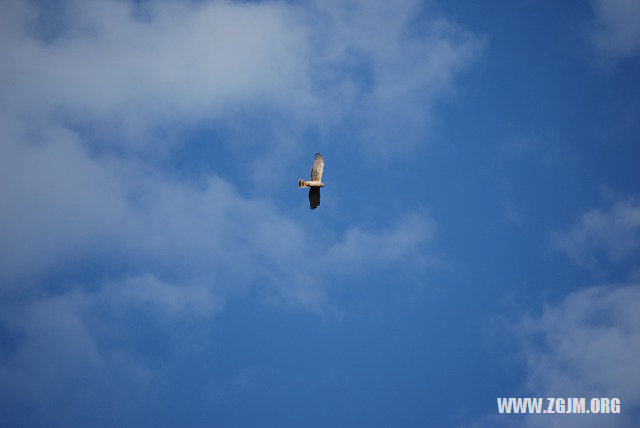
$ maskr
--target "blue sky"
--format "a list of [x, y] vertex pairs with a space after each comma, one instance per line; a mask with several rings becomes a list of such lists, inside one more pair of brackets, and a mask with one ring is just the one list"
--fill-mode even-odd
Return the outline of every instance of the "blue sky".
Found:
[[[631, 0], [490, 2], [278, 1], [259, 2], [78, 0], [48, 2], [7, 0], [0, 7], [0, 360], [0, 420], [7, 426], [280, 426], [582, 426], [629, 427], [640, 417], [640, 179], [640, 4]], [[620, 397], [621, 415], [516, 417], [497, 414], [496, 397]], [[326, 158], [321, 207], [310, 212], [306, 192], [297, 188], [297, 179], [307, 178], [316, 151]]]

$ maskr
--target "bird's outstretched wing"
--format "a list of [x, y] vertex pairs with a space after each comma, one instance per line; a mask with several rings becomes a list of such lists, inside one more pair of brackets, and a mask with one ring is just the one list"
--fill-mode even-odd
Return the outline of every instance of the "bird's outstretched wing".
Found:
[[310, 209], [313, 209], [312, 210], [316, 208], [320, 205], [320, 188], [318, 187], [310, 187], [309, 190], [309, 197]]
[[[312, 166], [311, 173], [311, 181], [322, 181], [322, 177], [324, 165], [324, 161], [323, 157], [320, 153], [316, 153], [314, 161]], [[318, 198], [319, 200], [319, 195]]]

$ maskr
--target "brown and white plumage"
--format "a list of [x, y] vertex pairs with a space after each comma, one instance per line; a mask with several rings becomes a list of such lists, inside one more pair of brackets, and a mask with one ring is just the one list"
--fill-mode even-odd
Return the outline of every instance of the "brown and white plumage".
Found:
[[320, 153], [316, 153], [311, 172], [311, 181], [299, 180], [298, 183], [299, 188], [309, 187], [309, 195], [310, 209], [316, 209], [320, 204], [320, 187], [324, 186], [322, 179], [324, 164], [324, 158]]
[[315, 156], [311, 171], [311, 181], [316, 181], [321, 182], [323, 173], [324, 165], [324, 158], [320, 153], [316, 153]]

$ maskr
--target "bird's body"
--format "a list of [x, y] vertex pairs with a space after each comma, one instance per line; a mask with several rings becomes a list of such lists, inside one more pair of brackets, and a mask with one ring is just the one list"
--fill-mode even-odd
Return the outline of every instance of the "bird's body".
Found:
[[309, 195], [310, 209], [316, 209], [320, 204], [320, 187], [324, 187], [324, 183], [322, 181], [322, 177], [324, 166], [324, 158], [320, 153], [316, 153], [311, 172], [311, 181], [299, 180], [298, 183], [299, 188], [309, 187]]

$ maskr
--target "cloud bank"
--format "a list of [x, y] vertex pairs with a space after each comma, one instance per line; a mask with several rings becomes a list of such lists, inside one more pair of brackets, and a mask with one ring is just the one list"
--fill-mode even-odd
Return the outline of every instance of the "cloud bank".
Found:
[[5, 77], [0, 96], [14, 114], [32, 121], [60, 121], [111, 133], [117, 128], [119, 140], [109, 142], [130, 148], [147, 143], [157, 149], [159, 135], [214, 118], [232, 119], [237, 110], [264, 108], [284, 114], [293, 122], [291, 128], [320, 125], [324, 129], [347, 127], [371, 150], [382, 151], [419, 143], [430, 125], [433, 103], [451, 87], [452, 79], [483, 51], [483, 40], [436, 15], [428, 25], [417, 25], [416, 17], [423, 12], [421, 2], [405, 1], [388, 6], [381, 2], [311, 2], [302, 6], [282, 3], [183, 2], [165, 1], [134, 4], [122, 1], [68, 1], [60, 2], [58, 9], [42, 3], [10, 1], [3, 4], [1, 51], [5, 60], [0, 70]]
[[[374, 156], [410, 150], [427, 139], [435, 102], [455, 87], [454, 80], [484, 49], [482, 40], [417, 2], [311, 2], [300, 5], [287, 3], [74, 1], [30, 2], [8, 0], [0, 5], [0, 188], [3, 215], [0, 224], [0, 314], [0, 333], [7, 345], [0, 361], [2, 413], [10, 423], [36, 425], [100, 424], [105, 415], [128, 420], [142, 416], [156, 405], [152, 391], [162, 390], [169, 369], [156, 362], [165, 354], [144, 349], [134, 325], [145, 325], [172, 343], [182, 343], [181, 327], [189, 323], [201, 339], [227, 300], [255, 293], [287, 309], [323, 313], [330, 304], [331, 287], [394, 270], [421, 272], [429, 265], [435, 223], [419, 206], [388, 224], [368, 227], [355, 223], [327, 232], [327, 222], [305, 223], [285, 200], [246, 194], [225, 167], [222, 154], [206, 170], [179, 175], [171, 167], [177, 154], [188, 156], [184, 135], [205, 128], [224, 129], [221, 137], [202, 142], [239, 154], [232, 169], [261, 164], [262, 156], [279, 161], [274, 182], [290, 175], [290, 165], [309, 149], [294, 141], [310, 129], [316, 129], [326, 148], [335, 143], [327, 136], [348, 135], [357, 151]], [[311, 252], [321, 269], [312, 269], [300, 258]], [[99, 396], [104, 407], [91, 407]], [[423, 14], [433, 14], [433, 19], [416, 19]]]

